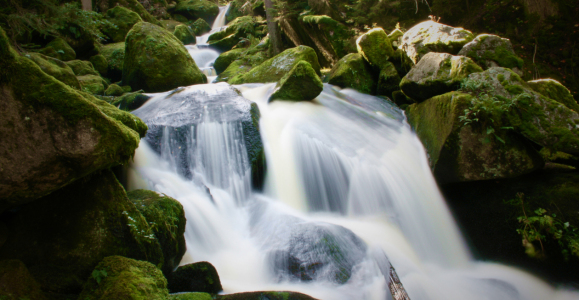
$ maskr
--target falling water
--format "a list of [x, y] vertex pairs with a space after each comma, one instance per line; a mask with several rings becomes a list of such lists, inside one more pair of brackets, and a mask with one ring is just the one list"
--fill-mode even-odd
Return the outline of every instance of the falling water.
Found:
[[[322, 94], [313, 102], [266, 102], [274, 84], [237, 86], [242, 95], [225, 83], [188, 87], [157, 95], [134, 113], [149, 125], [150, 130], [137, 151], [131, 171], [129, 188], [149, 188], [178, 199], [185, 207], [187, 220], [186, 236], [188, 252], [181, 263], [209, 260], [218, 269], [225, 293], [261, 290], [290, 290], [299, 291], [320, 299], [390, 299], [386, 273], [390, 264], [394, 266], [411, 299], [530, 299], [578, 299], [578, 293], [554, 289], [533, 276], [513, 268], [473, 260], [438, 190], [430, 171], [423, 147], [406, 122], [403, 112], [386, 100], [326, 85]], [[251, 190], [248, 150], [255, 147], [244, 128], [250, 118], [250, 100], [257, 103], [261, 113], [260, 130], [267, 159], [268, 171], [264, 191]]]

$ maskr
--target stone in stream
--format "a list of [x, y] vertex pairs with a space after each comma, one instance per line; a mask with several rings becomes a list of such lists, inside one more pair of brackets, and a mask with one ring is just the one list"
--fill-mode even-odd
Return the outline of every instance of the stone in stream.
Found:
[[186, 45], [189, 44], [193, 44], [197, 41], [196, 40], [194, 33], [187, 25], [177, 25], [173, 33], [182, 43]]
[[276, 88], [270, 97], [270, 101], [273, 100], [308, 101], [312, 100], [322, 92], [323, 88], [323, 83], [310, 64], [305, 61], [300, 61], [283, 77], [282, 77], [276, 86]]
[[341, 59], [338, 62], [332, 69], [329, 75], [329, 83], [344, 88], [352, 88], [363, 93], [372, 94], [376, 94], [377, 81], [373, 70], [369, 63], [363, 58], [363, 56], [357, 53], [352, 53], [345, 56]]

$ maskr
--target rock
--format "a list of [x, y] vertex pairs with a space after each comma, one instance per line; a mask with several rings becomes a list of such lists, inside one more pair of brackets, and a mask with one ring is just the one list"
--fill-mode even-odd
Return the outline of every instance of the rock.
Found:
[[249, 292], [232, 294], [224, 295], [218, 295], [215, 300], [244, 300], [257, 299], [280, 300], [316, 300], [316, 299], [304, 294], [298, 292], [282, 291], [284, 292], [272, 291], [266, 291], [262, 292]]
[[220, 73], [216, 79], [216, 82], [238, 82], [242, 79], [243, 75], [251, 70], [252, 66], [240, 60], [235, 60], [221, 73]]
[[210, 294], [206, 293], [182, 293], [178, 294], [170, 294], [168, 299], [171, 300], [213, 300], [213, 298]]
[[115, 27], [109, 26], [105, 26], [102, 31], [115, 43], [124, 42], [127, 34], [134, 25], [139, 22], [143, 21], [137, 13], [126, 8], [121, 6], [115, 6], [107, 11], [105, 18], [111, 23], [115, 25]]
[[551, 79], [538, 79], [540, 80], [527, 81], [528, 85], [535, 91], [543, 95], [564, 105], [568, 108], [573, 110], [579, 113], [579, 106], [568, 89], [559, 82], [555, 80]]
[[501, 129], [509, 126], [500, 112], [498, 116], [477, 114], [478, 121], [469, 122], [460, 117], [465, 117], [465, 111], [472, 111], [471, 106], [483, 101], [468, 94], [459, 92], [450, 92], [427, 100], [421, 103], [410, 105], [406, 110], [409, 124], [413, 127], [426, 149], [431, 167], [439, 184], [453, 182], [483, 180], [515, 177], [543, 167], [543, 161], [529, 142], [521, 138], [517, 133], [507, 129]]
[[123, 88], [122, 88], [116, 84], [112, 84], [105, 90], [104, 94], [107, 96], [120, 96], [125, 93], [124, 92]]
[[73, 71], [70, 67], [60, 60], [37, 53], [29, 53], [24, 56], [32, 60], [36, 64], [38, 65], [43, 72], [49, 75], [73, 88], [80, 90], [81, 88], [80, 84]]
[[323, 83], [315, 71], [307, 61], [299, 61], [289, 72], [280, 79], [273, 94], [270, 96], [270, 100], [308, 101], [312, 100], [322, 92], [323, 88]]
[[95, 70], [99, 72], [100, 75], [106, 77], [109, 65], [108, 67], [108, 61], [103, 55], [99, 54], [89, 58], [89, 60], [92, 64]]
[[345, 56], [341, 59], [338, 62], [332, 69], [329, 75], [329, 83], [335, 85], [345, 88], [352, 88], [357, 90], [360, 92], [370, 94], [375, 94], [377, 84], [374, 73], [368, 62], [364, 59], [362, 55], [356, 53], [352, 53]]
[[256, 35], [255, 28], [257, 24], [254, 18], [249, 16], [246, 16], [237, 18], [228, 24], [228, 27], [224, 30], [216, 32], [209, 36], [208, 41], [209, 45], [217, 50], [222, 52], [229, 51], [243, 39], [250, 35], [260, 38], [261, 36]]
[[120, 256], [110, 256], [103, 259], [94, 269], [78, 299], [92, 300], [105, 299], [117, 299], [138, 300], [142, 299], [157, 300], [166, 300], [169, 296], [166, 286], [167, 282], [160, 270], [150, 263], [145, 261], [140, 261]]
[[126, 49], [125, 58], [123, 66], [123, 83], [131, 86], [133, 90], [143, 89], [147, 92], [158, 92], [167, 91], [180, 86], [187, 86], [207, 82], [205, 75], [201, 72], [183, 45], [175, 36], [166, 30], [158, 26], [144, 22], [140, 22], [135, 25], [127, 35], [126, 42]]
[[248, 72], [239, 77], [235, 77], [229, 81], [230, 84], [275, 82], [279, 80], [288, 72], [300, 61], [307, 61], [312, 67], [318, 75], [321, 75], [320, 68], [315, 51], [311, 48], [306, 46], [299, 46], [297, 47], [288, 49], [272, 58], [253, 68]]
[[204, 0], [182, 0], [177, 3], [175, 8], [169, 10], [172, 14], [176, 14], [181, 15], [190, 20], [196, 20], [200, 17], [208, 23], [212, 24], [219, 12], [219, 8], [218, 5], [212, 2]]
[[90, 61], [74, 60], [70, 60], [72, 61], [67, 61], [66, 63], [73, 71], [76, 76], [89, 75], [93, 75], [100, 76], [98, 72], [95, 70], [91, 62]]
[[464, 45], [462, 49], [459, 51], [458, 55], [467, 56], [484, 69], [487, 69], [493, 67], [502, 67], [511, 69], [520, 76], [522, 75], [523, 60], [516, 55], [509, 39], [498, 37], [500, 36], [486, 34], [482, 34], [477, 36], [474, 40]]
[[190, 23], [190, 27], [193, 31], [196, 36], [199, 36], [209, 32], [211, 29], [211, 25], [201, 18], [198, 18], [196, 21], [191, 24]]
[[108, 78], [114, 82], [122, 80], [123, 67], [125, 56], [125, 45], [124, 41], [119, 43], [116, 43], [104, 45], [100, 50], [100, 54], [104, 56], [108, 64], [108, 68], [106, 73]]
[[184, 210], [180, 202], [165, 195], [160, 195], [156, 192], [147, 190], [134, 190], [127, 193], [130, 201], [134, 203], [137, 208], [145, 218], [147, 222], [151, 225], [152, 231], [159, 242], [163, 253], [164, 261], [162, 270], [166, 277], [177, 268], [182, 258], [186, 251], [186, 247], [184, 235], [186, 222]]
[[398, 47], [401, 38], [404, 34], [400, 29], [396, 28], [389, 34], [388, 33], [388, 38], [390, 41], [393, 47]]
[[159, 21], [160, 25], [158, 25], [162, 27], [165, 29], [170, 32], [174, 32], [175, 28], [179, 25], [185, 24], [181, 22], [174, 20], [170, 19], [168, 20], [163, 20]]
[[241, 39], [234, 34], [231, 34], [219, 40], [215, 41], [209, 41], [209, 46], [210, 44], [211, 48], [215, 49], [220, 52], [223, 52], [231, 50], [234, 46], [238, 44]]
[[393, 56], [390, 61], [393, 63], [400, 77], [404, 77], [412, 68], [415, 64], [413, 62], [407, 55], [405, 51], [404, 51], [399, 47], [395, 52], [394, 58]]
[[381, 70], [379, 74], [377, 87], [376, 92], [377, 95], [384, 95], [392, 98], [392, 92], [400, 90], [400, 83], [401, 79], [395, 67], [391, 62], [387, 62]]
[[458, 89], [461, 83], [469, 74], [484, 71], [469, 58], [462, 56], [455, 56], [445, 53], [430, 52], [421, 59], [400, 82], [400, 88], [405, 94], [419, 102], [423, 101], [434, 96], [443, 94]]
[[142, 90], [139, 91], [123, 95], [112, 104], [116, 106], [121, 110], [130, 111], [137, 109], [141, 106], [148, 100], [152, 97], [142, 94]]
[[426, 54], [430, 52], [443, 52], [453, 54], [457, 54], [465, 44], [474, 39], [473, 34], [469, 31], [462, 28], [456, 28], [432, 21], [428, 21], [417, 24], [405, 33], [402, 38], [402, 42], [399, 48], [403, 49], [411, 60], [416, 64]]
[[238, 59], [245, 50], [246, 49], [234, 49], [220, 54], [218, 58], [216, 59], [214, 63], [214, 67], [218, 75], [219, 74], [220, 74], [227, 69], [232, 62]]
[[8, 300], [12, 299], [45, 300], [46, 298], [40, 289], [40, 285], [36, 281], [29, 272], [25, 265], [19, 260], [4, 260], [0, 262], [0, 296], [4, 299]]
[[212, 294], [217, 294], [223, 290], [217, 271], [211, 263], [207, 262], [198, 262], [191, 264], [181, 266], [168, 277], [168, 288], [171, 293], [190, 292], [200, 292]]
[[4, 139], [0, 146], [0, 211], [28, 202], [48, 194], [90, 173], [124, 163], [132, 156], [139, 143], [139, 135], [146, 131], [146, 125], [137, 118], [87, 94], [73, 89], [43, 72], [38, 66], [28, 59], [19, 55], [11, 48], [4, 32], [0, 29], [0, 109], [4, 114], [0, 121], [0, 134]]
[[579, 168], [579, 157], [562, 152], [558, 151], [553, 151], [545, 147], [543, 147], [539, 152], [543, 158], [547, 163], [553, 163], [561, 165], [571, 166], [575, 168], [575, 169]]
[[389, 58], [394, 56], [394, 51], [388, 37], [382, 28], [375, 28], [360, 36], [356, 42], [359, 55], [360, 53], [370, 64], [370, 65], [380, 70], [387, 67]]
[[401, 108], [406, 110], [406, 106], [416, 103], [413, 99], [409, 98], [401, 91], [394, 91], [392, 94], [392, 101]]
[[48, 44], [47, 47], [39, 51], [41, 53], [53, 57], [62, 61], [72, 60], [76, 58], [76, 53], [72, 47], [62, 38], [56, 38]]
[[[19, 259], [25, 263], [44, 291], [77, 294], [81, 291], [83, 282], [88, 278], [95, 267], [103, 258], [113, 255], [120, 255], [140, 260], [150, 261], [159, 267], [163, 267], [163, 255], [158, 242], [145, 219], [127, 197], [124, 189], [110, 170], [92, 174], [23, 207], [5, 222], [10, 232], [7, 242], [0, 250], [0, 259]], [[44, 224], [40, 228], [37, 224]]]
[[119, 6], [127, 8], [137, 13], [143, 21], [151, 23], [155, 23], [159, 22], [150, 14], [138, 0], [94, 0], [93, 7], [97, 10], [101, 12], [105, 12], [115, 7]]
[[104, 92], [108, 85], [105, 80], [101, 77], [97, 75], [85, 75], [81, 76], [76, 76], [79, 82], [82, 90], [90, 94], [97, 95], [104, 95]]
[[186, 25], [180, 25], [176, 26], [174, 31], [173, 33], [182, 43], [186, 45], [189, 44], [195, 44], [196, 40], [195, 36], [192, 30]]

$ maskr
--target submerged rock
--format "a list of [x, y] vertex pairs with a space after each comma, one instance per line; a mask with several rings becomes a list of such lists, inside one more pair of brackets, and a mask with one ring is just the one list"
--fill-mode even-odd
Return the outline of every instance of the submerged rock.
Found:
[[137, 13], [126, 8], [121, 6], [115, 6], [107, 11], [105, 18], [115, 26], [104, 26], [103, 31], [113, 42], [124, 42], [127, 34], [134, 25], [139, 22], [143, 21]]
[[180, 86], [185, 86], [202, 83], [206, 83], [207, 80], [205, 76], [199, 69], [183, 45], [175, 36], [166, 30], [158, 26], [144, 22], [140, 22], [135, 25], [128, 34], [126, 40], [126, 49], [125, 58], [123, 66], [123, 83], [131, 86], [133, 90], [143, 89], [147, 92], [158, 92], [167, 91]]
[[47, 299], [42, 292], [39, 285], [29, 272], [25, 265], [19, 260], [4, 260], [0, 262], [0, 295], [2, 299], [13, 300], [11, 299], [43, 300]]
[[371, 94], [375, 94], [377, 84], [374, 73], [368, 62], [364, 59], [362, 55], [356, 53], [352, 53], [345, 56], [341, 59], [338, 62], [332, 69], [329, 75], [329, 83], [344, 88], [352, 88], [364, 93]]
[[64, 61], [72, 60], [76, 58], [76, 53], [72, 47], [62, 38], [56, 38], [49, 43], [46, 48], [41, 49], [39, 52], [45, 55], [55, 58], [59, 60]]
[[62, 82], [73, 88], [80, 90], [81, 88], [80, 84], [73, 71], [67, 64], [55, 58], [50, 57], [37, 53], [29, 53], [24, 56], [29, 58], [40, 67], [41, 70], [47, 74], [52, 76]]
[[299, 61], [278, 83], [274, 92], [270, 97], [270, 100], [277, 100], [307, 101], [312, 100], [322, 92], [323, 88], [323, 83], [310, 64], [305, 61]]
[[176, 26], [174, 31], [173, 33], [182, 43], [186, 45], [189, 44], [193, 44], [196, 42], [196, 38], [192, 30], [186, 25], [180, 25]]
[[99, 74], [94, 68], [91, 62], [90, 61], [74, 60], [70, 60], [72, 61], [67, 61], [66, 63], [73, 71], [76, 76], [89, 75], [95, 75], [99, 76]]
[[171, 293], [190, 292], [200, 292], [213, 294], [217, 294], [223, 290], [218, 274], [214, 266], [208, 262], [199, 262], [181, 266], [167, 277], [168, 279], [168, 288]]
[[522, 72], [523, 60], [515, 55], [511, 42], [509, 39], [498, 37], [500, 36], [485, 34], [481, 34], [469, 43], [465, 44], [458, 54], [458, 55], [467, 56], [484, 69], [487, 69], [493, 67], [502, 67], [511, 69], [521, 76]]
[[394, 51], [388, 37], [382, 28], [375, 28], [360, 36], [357, 40], [358, 53], [362, 55], [371, 65], [381, 70], [387, 67], [389, 58], [394, 56]]

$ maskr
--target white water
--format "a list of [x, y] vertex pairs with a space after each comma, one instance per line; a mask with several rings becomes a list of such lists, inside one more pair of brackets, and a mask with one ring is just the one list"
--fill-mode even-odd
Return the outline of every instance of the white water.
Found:
[[[149, 188], [179, 199], [186, 211], [187, 223], [186, 236], [188, 251], [182, 262], [209, 261], [218, 269], [225, 293], [262, 290], [288, 290], [299, 291], [320, 299], [389, 299], [386, 281], [381, 271], [387, 259], [393, 264], [411, 299], [579, 299], [578, 293], [554, 289], [531, 275], [506, 266], [473, 261], [433, 180], [422, 145], [405, 122], [402, 112], [380, 99], [348, 90], [338, 92], [328, 85], [314, 103], [266, 102], [273, 85], [247, 85], [238, 87], [246, 98], [258, 103], [261, 113], [260, 128], [266, 151], [268, 170], [265, 190], [261, 193], [249, 190], [249, 166], [241, 157], [246, 153], [235, 118], [229, 118], [229, 111], [241, 106], [229, 104], [218, 105], [218, 95], [227, 85], [193, 86], [173, 96], [159, 95], [137, 111], [137, 115], [159, 103], [167, 103], [177, 115], [159, 114], [170, 119], [181, 119], [189, 109], [188, 94], [199, 93], [210, 100], [199, 104], [204, 110], [194, 110], [193, 118], [202, 119], [193, 126], [195, 140], [180, 143], [164, 128], [159, 155], [143, 140], [136, 154], [130, 177], [130, 188]], [[316, 239], [335, 239], [351, 268], [351, 276], [345, 284], [337, 283], [331, 260], [336, 254], [324, 252], [324, 244], [315, 244]], [[287, 251], [303, 261], [311, 260], [314, 271], [303, 269], [300, 274], [314, 280], [301, 281], [283, 270]], [[169, 154], [185, 147], [195, 163], [188, 163], [192, 174], [188, 179], [178, 174], [179, 161]], [[359, 245], [359, 238], [367, 245]]]

